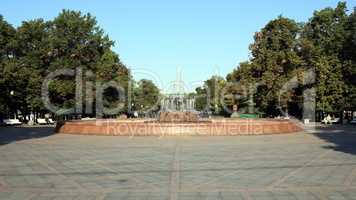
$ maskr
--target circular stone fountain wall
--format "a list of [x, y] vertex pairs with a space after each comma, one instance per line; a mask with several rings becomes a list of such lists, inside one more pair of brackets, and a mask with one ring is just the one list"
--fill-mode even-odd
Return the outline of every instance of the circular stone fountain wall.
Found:
[[258, 119], [218, 119], [220, 120], [202, 121], [193, 123], [189, 122], [174, 122], [168, 123], [155, 120], [107, 120], [85, 121], [70, 121], [58, 124], [56, 130], [57, 133], [93, 135], [132, 136], [197, 136], [201, 135], [206, 136], [222, 136], [253, 135], [273, 134], [296, 133], [304, 130], [298, 124], [290, 120]]

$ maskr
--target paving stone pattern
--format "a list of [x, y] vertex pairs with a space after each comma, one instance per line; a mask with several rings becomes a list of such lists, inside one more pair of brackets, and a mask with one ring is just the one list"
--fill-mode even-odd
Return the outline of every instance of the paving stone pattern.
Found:
[[189, 199], [196, 200], [203, 199], [213, 200], [217, 199], [232, 200], [298, 199], [302, 200], [315, 199], [356, 199], [356, 135], [354, 127], [343, 127], [323, 128], [305, 133], [278, 135], [223, 137], [127, 137], [66, 135], [62, 134], [52, 135], [53, 128], [28, 128], [2, 127], [0, 131], [0, 199], [31, 199], [35, 200], [50, 199], [81, 199], [85, 200], [134, 199], [158, 199], [181, 200]]

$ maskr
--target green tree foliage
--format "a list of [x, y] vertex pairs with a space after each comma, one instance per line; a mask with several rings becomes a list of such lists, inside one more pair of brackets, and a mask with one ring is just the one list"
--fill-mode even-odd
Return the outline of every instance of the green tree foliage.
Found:
[[346, 86], [345, 93], [344, 97], [346, 98], [346, 108], [356, 110], [356, 78], [355, 80], [356, 74], [356, 8], [355, 8], [352, 13], [347, 20], [345, 24], [346, 36], [344, 42], [344, 47], [342, 53], [343, 58], [344, 60], [343, 75]]
[[151, 80], [143, 79], [139, 81], [134, 89], [134, 101], [133, 110], [139, 111], [142, 112], [153, 111], [157, 111], [159, 108], [160, 90]]
[[13, 90], [14, 84], [10, 85], [8, 85], [8, 79], [4, 73], [6, 71], [8, 71], [7, 66], [8, 64], [9, 66], [10, 61], [13, 56], [13, 51], [11, 47], [14, 40], [15, 30], [10, 24], [5, 21], [1, 15], [0, 16], [0, 117], [5, 114], [8, 113], [12, 106], [11, 105], [10, 92]]
[[346, 34], [345, 23], [347, 22], [346, 3], [339, 3], [335, 9], [331, 8], [327, 8], [320, 11], [316, 11], [311, 19], [305, 25], [301, 34], [302, 48], [304, 59], [307, 64], [307, 67], [315, 69], [316, 75], [317, 103], [317, 110], [328, 112], [336, 112], [342, 110], [345, 104], [344, 94], [345, 90], [345, 84], [343, 80], [343, 67], [342, 52], [345, 44]]
[[[322, 112], [338, 112], [349, 109], [356, 109], [356, 8], [351, 14], [347, 13], [346, 3], [340, 2], [336, 8], [327, 8], [314, 12], [313, 16], [304, 24], [298, 23], [293, 20], [281, 16], [271, 21], [254, 36], [254, 43], [250, 45], [251, 59], [247, 62], [241, 63], [234, 71], [227, 75], [227, 88], [224, 89], [231, 98], [235, 99], [236, 94], [246, 93], [246, 87], [250, 88], [247, 93], [253, 92], [253, 101], [259, 110], [268, 115], [277, 115], [286, 110], [298, 117], [302, 116], [303, 96], [303, 90], [312, 87], [316, 89], [316, 110]], [[306, 84], [303, 75], [310, 70], [315, 72], [315, 82]], [[297, 85], [285, 91], [284, 90], [292, 80], [296, 80]], [[205, 87], [197, 88], [197, 93], [204, 93]], [[244, 105], [240, 98], [240, 103], [240, 107]]]
[[[63, 10], [57, 17], [50, 21], [46, 21], [39, 19], [24, 21], [20, 26], [15, 29], [0, 16], [0, 116], [4, 116], [19, 109], [25, 115], [31, 112], [48, 112], [44, 106], [41, 97], [41, 88], [43, 81], [48, 74], [57, 70], [75, 70], [75, 73], [80, 72], [75, 69], [81, 69], [83, 79], [82, 86], [82, 98], [84, 103], [85, 95], [87, 90], [92, 90], [93, 104], [95, 106], [95, 85], [104, 85], [109, 82], [114, 82], [116, 86], [121, 87], [124, 93], [119, 92], [113, 88], [107, 88], [104, 92], [104, 106], [115, 106], [122, 100], [119, 96], [121, 95], [128, 98], [129, 83], [132, 79], [129, 69], [121, 62], [119, 56], [111, 50], [114, 44], [110, 39], [98, 25], [94, 16], [75, 11]], [[49, 88], [50, 92], [51, 103], [63, 108], [73, 108], [76, 102], [75, 96], [77, 85], [75, 81], [75, 76], [67, 76], [63, 75], [58, 77], [52, 81]], [[146, 96], [150, 98], [142, 102], [146, 106], [151, 105], [158, 97], [159, 91], [153, 83], [147, 80], [142, 80], [139, 84], [142, 89], [139, 93], [140, 99]], [[123, 111], [127, 111], [127, 99], [125, 99], [125, 106]]]
[[[280, 93], [279, 92], [287, 81], [298, 74], [298, 68], [303, 65], [303, 61], [298, 54], [297, 47], [298, 46], [297, 37], [301, 26], [294, 21], [280, 16], [276, 19], [270, 22], [259, 32], [255, 33], [255, 41], [250, 47], [252, 57], [250, 62], [241, 63], [240, 66], [227, 76], [228, 83], [234, 82], [235, 83], [231, 90], [231, 94], [239, 94], [242, 89], [249, 92], [256, 92], [255, 99], [254, 100], [259, 107], [259, 109], [269, 115], [272, 114], [278, 114]], [[285, 97], [291, 97], [291, 95], [286, 95]], [[249, 96], [245, 94], [244, 96]]]
[[[59, 69], [73, 69], [80, 68], [84, 71], [91, 70], [94, 74], [101, 73], [107, 69], [109, 65], [114, 65], [119, 63], [113, 63], [103, 62], [106, 58], [101, 58], [109, 51], [113, 44], [113, 43], [104, 33], [102, 29], [98, 26], [95, 18], [89, 14], [84, 14], [75, 11], [63, 10], [50, 24], [49, 32], [50, 36], [49, 41], [50, 49], [47, 53], [47, 58], [49, 62], [48, 69], [52, 71]], [[61, 81], [54, 82], [51, 88], [52, 101], [60, 105], [64, 104], [68, 107], [73, 107], [74, 103], [75, 89], [74, 77], [62, 77]], [[107, 60], [108, 61], [118, 61], [114, 59]], [[67, 80], [63, 80], [63, 78], [67, 78]]]
[[244, 62], [240, 63], [239, 67], [231, 73], [227, 75], [226, 80], [227, 78], [227, 85], [224, 90], [224, 95], [223, 93], [225, 108], [230, 109], [230, 113], [234, 105], [238, 106], [240, 112], [253, 113], [256, 111], [254, 110], [247, 110], [246, 108], [253, 103], [253, 95], [257, 87], [256, 82], [257, 80], [255, 76], [258, 74], [253, 74], [254, 65], [250, 62]]
[[207, 92], [205, 88], [203, 87], [197, 87], [194, 94], [192, 94], [190, 95], [195, 97], [195, 109], [199, 111], [201, 111], [206, 110], [210, 108], [210, 106], [208, 106]]
[[223, 102], [220, 100], [223, 99], [223, 89], [225, 88], [226, 84], [226, 83], [225, 79], [219, 76], [212, 76], [211, 78], [205, 81], [203, 86], [198, 88], [196, 88], [196, 109], [201, 111], [202, 110], [210, 110], [214, 111], [214, 113], [218, 114], [222, 112], [223, 110]]
[[[96, 82], [107, 83], [113, 80], [117, 86], [121, 88], [121, 95], [117, 89], [118, 88], [109, 88], [104, 91], [105, 103], [104, 101], [106, 107], [111, 107], [111, 108], [115, 107], [119, 104], [122, 104], [123, 109], [122, 110], [123, 112], [127, 111], [127, 107], [128, 97], [127, 92], [129, 88], [129, 83], [131, 79], [130, 71], [121, 62], [118, 55], [114, 51], [109, 50], [104, 53], [99, 62], [100, 68], [96, 69]], [[120, 95], [125, 97], [124, 99], [120, 98]]]
[[15, 103], [21, 106], [21, 111], [25, 113], [36, 110], [42, 110], [43, 106], [41, 102], [41, 90], [42, 78], [47, 72], [48, 67], [47, 56], [49, 37], [48, 29], [50, 25], [41, 19], [24, 22], [18, 28], [15, 36], [15, 40], [13, 48], [15, 53], [13, 69], [9, 71], [8, 75], [13, 77], [8, 80], [16, 81], [16, 93], [20, 95], [12, 99], [15, 101], [23, 101]]

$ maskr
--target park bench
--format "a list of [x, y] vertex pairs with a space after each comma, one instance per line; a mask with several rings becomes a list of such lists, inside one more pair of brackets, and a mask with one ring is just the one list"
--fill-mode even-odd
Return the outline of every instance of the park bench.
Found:
[[21, 122], [17, 119], [4, 119], [3, 122], [5, 125], [20, 125], [23, 123]]
[[45, 125], [49, 123], [48, 122], [46, 119], [42, 118], [38, 118], [37, 121], [37, 123], [41, 125]]

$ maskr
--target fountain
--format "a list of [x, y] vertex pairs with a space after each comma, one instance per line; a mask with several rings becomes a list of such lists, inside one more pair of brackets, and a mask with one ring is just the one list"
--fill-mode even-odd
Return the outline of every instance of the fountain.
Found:
[[174, 112], [178, 111], [183, 112], [195, 112], [195, 98], [193, 97], [187, 97], [186, 95], [180, 94], [169, 94], [169, 95], [161, 100], [161, 112]]
[[160, 110], [158, 121], [161, 122], [197, 122], [199, 121], [198, 114], [195, 110], [195, 98], [189, 97], [185, 95], [181, 94], [171, 94], [161, 100], [161, 112]]
[[90, 121], [67, 121], [63, 123], [59, 123], [56, 128], [57, 133], [73, 134], [96, 135], [134, 136], [172, 136], [189, 135], [220, 136], [227, 135], [231, 136], [238, 135], [253, 135], [270, 134], [293, 133], [304, 130], [298, 124], [290, 120], [258, 119], [246, 119], [232, 118], [203, 120], [198, 118], [198, 113], [195, 109], [195, 99], [183, 93], [183, 83], [178, 72], [178, 77], [176, 82], [174, 82], [175, 89], [173, 93], [167, 95], [160, 101], [161, 107], [158, 119], [101, 119]]

